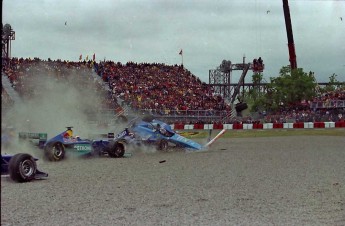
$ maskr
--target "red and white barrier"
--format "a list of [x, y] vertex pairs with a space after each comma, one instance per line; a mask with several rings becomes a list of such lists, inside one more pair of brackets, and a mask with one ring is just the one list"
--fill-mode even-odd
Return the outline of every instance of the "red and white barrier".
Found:
[[171, 125], [172, 129], [177, 130], [213, 130], [236, 130], [241, 129], [245, 130], [260, 129], [298, 129], [302, 128], [303, 129], [326, 128], [345, 128], [345, 121], [343, 122], [307, 122], [285, 123], [264, 123], [254, 124], [250, 123], [238, 124], [189, 124], [177, 123]]

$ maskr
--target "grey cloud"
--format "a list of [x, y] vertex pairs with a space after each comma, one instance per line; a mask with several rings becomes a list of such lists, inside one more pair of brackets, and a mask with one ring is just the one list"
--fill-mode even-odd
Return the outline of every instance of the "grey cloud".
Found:
[[[263, 57], [266, 68], [264, 72], [265, 77], [277, 76], [281, 67], [289, 64], [287, 41], [282, 5], [281, 1], [270, 0], [264, 1], [250, 0], [246, 1], [238, 0], [122, 0], [112, 1], [108, 0], [92, 1], [83, 0], [75, 1], [63, 0], [59, 1], [47, 0], [33, 1], [5, 0], [3, 20], [12, 25], [16, 32], [16, 40], [12, 43], [13, 56], [34, 57], [58, 59], [77, 60], [80, 54], [84, 56], [96, 53], [97, 61], [104, 58], [115, 61], [158, 62], [173, 64], [181, 64], [181, 56], [177, 54], [182, 47], [184, 51], [184, 65], [204, 81], [208, 81], [208, 70], [217, 67], [224, 58], [235, 62], [241, 62], [244, 53], [248, 62], [259, 56]], [[290, 6], [298, 64], [305, 69], [315, 71], [319, 81], [328, 81], [329, 74], [336, 73], [339, 79], [344, 81], [345, 50], [341, 48], [342, 40], [345, 40], [345, 22], [340, 22], [338, 14], [345, 12], [345, 4], [329, 1], [290, 1]], [[67, 20], [67, 26], [63, 25]]]

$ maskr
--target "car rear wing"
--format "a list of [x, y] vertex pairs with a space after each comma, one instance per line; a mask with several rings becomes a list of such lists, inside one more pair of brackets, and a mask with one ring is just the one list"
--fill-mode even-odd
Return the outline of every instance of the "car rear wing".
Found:
[[41, 148], [43, 148], [44, 145], [47, 140], [47, 133], [37, 133], [23, 132], [19, 132], [19, 140], [38, 140], [38, 146]]

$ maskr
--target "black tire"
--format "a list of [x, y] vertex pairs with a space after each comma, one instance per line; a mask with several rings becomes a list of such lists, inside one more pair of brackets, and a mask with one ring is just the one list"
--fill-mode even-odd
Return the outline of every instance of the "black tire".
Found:
[[64, 159], [65, 155], [65, 146], [60, 142], [55, 142], [53, 143], [47, 144], [44, 150], [45, 158], [50, 161], [59, 161], [63, 159]]
[[10, 178], [14, 181], [22, 183], [23, 182], [28, 182], [34, 179], [37, 170], [37, 166], [35, 161], [33, 157], [31, 155], [23, 153], [20, 153], [15, 155], [10, 159], [9, 164], [9, 172]]
[[120, 158], [124, 156], [125, 150], [125, 145], [123, 143], [115, 142], [116, 143], [111, 143], [108, 149], [108, 155], [113, 158]]
[[157, 149], [160, 151], [167, 151], [168, 149], [168, 145], [169, 147], [168, 142], [169, 141], [164, 140], [160, 140], [158, 143]]

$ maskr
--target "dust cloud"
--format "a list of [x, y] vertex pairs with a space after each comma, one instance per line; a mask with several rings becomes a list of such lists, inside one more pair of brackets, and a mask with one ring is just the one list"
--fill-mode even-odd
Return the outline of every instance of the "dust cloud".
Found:
[[[74, 134], [83, 138], [88, 138], [90, 133], [96, 134], [105, 131], [98, 131], [96, 124], [90, 122], [96, 122], [108, 120], [104, 115], [98, 112], [108, 95], [107, 91], [99, 85], [91, 75], [91, 68], [89, 71], [83, 70], [79, 72], [77, 70], [65, 69], [62, 77], [50, 76], [43, 74], [27, 75], [23, 84], [27, 94], [22, 97], [22, 101], [13, 105], [6, 113], [2, 113], [2, 127], [12, 127], [17, 137], [19, 132], [48, 133], [48, 139], [65, 130], [67, 126], [73, 126]], [[22, 144], [20, 144], [19, 149], [23, 149]], [[16, 149], [15, 152], [23, 152]], [[29, 149], [25, 146], [25, 151]]]

